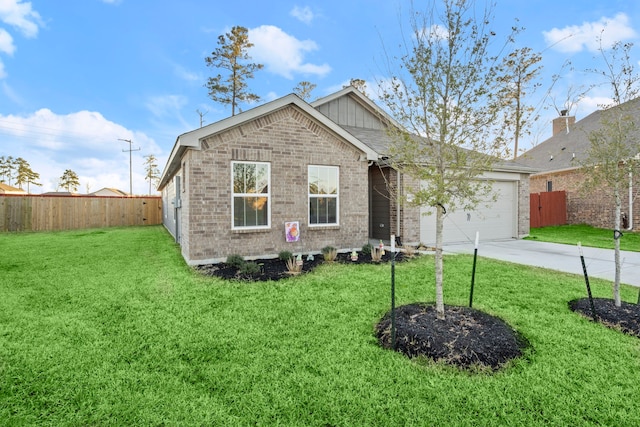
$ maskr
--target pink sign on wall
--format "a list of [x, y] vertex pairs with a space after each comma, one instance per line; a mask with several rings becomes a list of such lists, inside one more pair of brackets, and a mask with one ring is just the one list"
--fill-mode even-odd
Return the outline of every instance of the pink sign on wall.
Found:
[[289, 222], [285, 222], [285, 229], [286, 241], [289, 242], [295, 242], [299, 241], [300, 238], [299, 223], [298, 221], [293, 221]]

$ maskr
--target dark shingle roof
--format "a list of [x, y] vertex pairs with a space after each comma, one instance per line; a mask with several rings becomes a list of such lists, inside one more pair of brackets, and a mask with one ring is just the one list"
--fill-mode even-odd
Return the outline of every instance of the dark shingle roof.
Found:
[[[603, 110], [598, 110], [573, 124], [568, 133], [564, 131], [551, 137], [518, 157], [518, 161], [528, 166], [545, 172], [580, 167], [579, 162], [585, 159], [587, 151], [590, 145], [589, 134], [601, 127], [601, 121]], [[640, 117], [640, 97], [614, 108], [625, 108], [634, 117]], [[640, 137], [640, 125], [635, 131], [635, 140]]]
[[[380, 130], [349, 126], [344, 126], [343, 124], [342, 128], [374, 150], [383, 157], [389, 156], [390, 146], [392, 141], [386, 130]], [[494, 170], [513, 171], [527, 173], [533, 173], [537, 171], [520, 162], [508, 160], [502, 160], [494, 163]]]

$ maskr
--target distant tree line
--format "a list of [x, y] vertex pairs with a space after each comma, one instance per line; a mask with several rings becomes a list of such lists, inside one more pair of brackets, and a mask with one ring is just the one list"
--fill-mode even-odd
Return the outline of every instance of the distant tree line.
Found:
[[[22, 189], [30, 193], [30, 185], [43, 186], [38, 180], [40, 179], [40, 174], [32, 170], [30, 164], [23, 157], [4, 156], [0, 156], [0, 183], [2, 183]], [[57, 184], [57, 188], [62, 188], [69, 192], [77, 192], [80, 186], [80, 182], [78, 174], [74, 171], [70, 169], [66, 169], [58, 180]], [[149, 180], [149, 195], [152, 191], [152, 184], [157, 182], [160, 176], [156, 158], [152, 153], [145, 157], [145, 180]]]
[[14, 185], [21, 189], [25, 190], [24, 186], [26, 185], [26, 191], [29, 192], [30, 186], [31, 184], [41, 186], [42, 184], [37, 181], [40, 177], [39, 173], [33, 171], [27, 161], [21, 157], [14, 158], [11, 156], [0, 156], [0, 183], [4, 183], [8, 185]]

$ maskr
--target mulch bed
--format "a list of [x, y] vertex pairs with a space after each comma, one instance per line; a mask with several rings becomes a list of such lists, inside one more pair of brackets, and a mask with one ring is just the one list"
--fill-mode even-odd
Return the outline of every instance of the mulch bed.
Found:
[[[395, 315], [396, 337], [396, 350], [411, 358], [425, 357], [436, 362], [442, 362], [462, 368], [489, 368], [495, 371], [511, 360], [521, 356], [529, 344], [525, 338], [500, 319], [472, 308], [455, 306], [445, 306], [445, 320], [437, 319], [435, 305], [418, 303], [396, 307]], [[391, 349], [391, 314], [389, 311], [375, 327], [375, 333], [381, 346]]]
[[[616, 329], [622, 332], [633, 336], [640, 337], [640, 305], [622, 302], [620, 307], [616, 307], [613, 299], [598, 298], [594, 298], [593, 301], [597, 317], [597, 321], [602, 323], [608, 327]], [[592, 319], [592, 309], [588, 298], [573, 300], [569, 302], [569, 308], [573, 311], [577, 312], [586, 317]]]
[[[242, 274], [237, 267], [224, 263], [203, 265], [194, 267], [204, 275], [214, 276], [225, 279], [247, 281], [275, 281], [295, 276], [288, 273], [285, 262], [277, 258], [270, 259], [261, 259], [249, 261], [256, 263], [260, 268], [260, 272], [253, 274]], [[355, 264], [370, 264], [374, 263], [370, 255], [359, 252], [357, 261], [351, 261], [351, 253], [339, 253], [334, 263]], [[306, 256], [303, 256], [303, 261], [302, 274], [310, 272], [319, 265], [326, 262], [321, 254], [314, 256], [314, 260], [308, 262]], [[396, 262], [402, 262], [411, 259], [402, 252], [396, 252]], [[387, 250], [379, 263], [387, 263], [391, 261], [392, 253]]]

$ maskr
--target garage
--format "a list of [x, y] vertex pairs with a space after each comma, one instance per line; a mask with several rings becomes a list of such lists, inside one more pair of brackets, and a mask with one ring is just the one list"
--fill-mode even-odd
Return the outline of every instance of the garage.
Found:
[[[481, 241], [500, 240], [518, 237], [517, 226], [517, 217], [518, 213], [517, 196], [518, 181], [493, 181], [493, 190], [497, 193], [497, 200], [479, 204], [474, 211], [447, 211], [443, 226], [443, 240], [445, 244], [465, 242], [474, 242], [477, 231]], [[436, 239], [435, 232], [436, 228], [435, 209], [422, 206], [420, 224], [420, 242], [426, 245], [433, 246]]]

